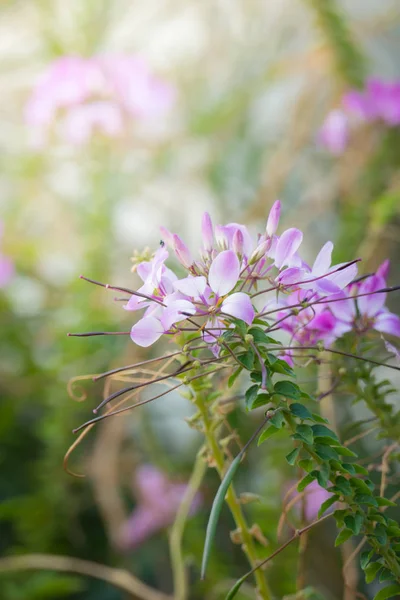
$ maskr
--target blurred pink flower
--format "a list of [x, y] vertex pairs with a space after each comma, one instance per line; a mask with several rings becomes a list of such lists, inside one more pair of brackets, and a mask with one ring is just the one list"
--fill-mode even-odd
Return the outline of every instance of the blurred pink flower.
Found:
[[101, 56], [86, 58], [75, 56], [62, 57], [54, 61], [40, 78], [25, 108], [25, 118], [34, 135], [37, 145], [45, 144], [51, 127], [59, 121], [62, 137], [72, 144], [79, 145], [84, 143], [97, 131], [108, 137], [114, 137], [124, 134], [129, 119], [153, 121], [164, 115], [170, 109], [176, 92], [171, 85], [155, 77], [144, 60], [138, 56]]
[[345, 150], [349, 140], [349, 123], [347, 115], [341, 110], [337, 109], [330, 112], [326, 118], [318, 134], [318, 140], [320, 144], [328, 149], [332, 154], [339, 155]]
[[[14, 265], [12, 260], [8, 257], [4, 255], [0, 252], [0, 289], [6, 286], [12, 278], [14, 274]], [[3, 234], [3, 225], [0, 221], [0, 240]]]
[[[310, 523], [318, 518], [318, 512], [321, 506], [326, 500], [332, 496], [332, 494], [320, 486], [316, 480], [313, 480], [305, 489], [303, 493], [303, 500], [300, 499], [300, 494], [294, 489], [290, 495], [286, 499], [288, 503], [298, 497], [299, 498], [294, 505], [294, 510], [299, 516], [303, 509], [302, 502], [304, 502], [304, 517], [306, 522]], [[296, 483], [291, 480], [289, 487], [289, 489]], [[334, 510], [334, 506], [329, 510]]]
[[[158, 531], [165, 528], [173, 522], [187, 487], [187, 483], [179, 483], [171, 481], [160, 471], [151, 465], [143, 465], [135, 472], [134, 486], [137, 496], [137, 505], [128, 520], [123, 524], [120, 535], [120, 547], [124, 550], [135, 548]], [[190, 510], [191, 515], [198, 511], [201, 504], [200, 494], [196, 494]]]

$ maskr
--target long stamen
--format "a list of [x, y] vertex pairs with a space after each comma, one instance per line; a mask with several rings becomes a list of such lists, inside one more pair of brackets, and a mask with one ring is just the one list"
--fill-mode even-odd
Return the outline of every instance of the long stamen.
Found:
[[80, 278], [88, 282], [101, 287], [115, 291], [126, 293], [140, 297], [159, 304], [163, 306], [166, 306], [162, 301], [150, 296], [137, 291], [132, 290], [127, 288], [115, 286], [109, 284], [105, 284], [81, 275]]
[[82, 333], [67, 333], [68, 338], [69, 337], [84, 337], [99, 336], [126, 335], [130, 335], [130, 332], [84, 332]]
[[165, 360], [173, 357], [182, 354], [182, 351], [178, 351], [164, 356], [146, 360], [141, 362], [113, 369], [95, 376], [93, 377], [93, 381], [97, 381], [101, 379], [117, 373], [132, 369], [146, 365], [156, 362]]

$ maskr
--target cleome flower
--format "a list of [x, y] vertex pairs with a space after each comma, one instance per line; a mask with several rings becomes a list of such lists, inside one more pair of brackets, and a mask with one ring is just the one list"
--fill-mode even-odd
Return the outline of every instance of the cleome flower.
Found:
[[[315, 299], [339, 293], [353, 280], [358, 270], [354, 263], [331, 266], [332, 242], [325, 244], [311, 267], [300, 258], [298, 251], [304, 238], [302, 232], [295, 228], [289, 228], [280, 235], [276, 235], [280, 216], [280, 202], [276, 201], [271, 209], [264, 232], [254, 241], [246, 227], [237, 223], [213, 226], [211, 218], [206, 212], [202, 220], [202, 244], [198, 258], [193, 258], [191, 251], [179, 236], [161, 227], [163, 243], [150, 260], [141, 262], [136, 269], [144, 284], [131, 296], [124, 308], [129, 311], [144, 310], [144, 314], [131, 329], [131, 339], [137, 344], [144, 347], [150, 346], [163, 335], [173, 335], [180, 331], [181, 323], [187, 321], [193, 331], [197, 330], [215, 355], [219, 353], [219, 338], [232, 324], [232, 319], [240, 319], [250, 326], [257, 315], [254, 297], [268, 291], [285, 297], [296, 292], [302, 291]], [[168, 246], [187, 275], [181, 278], [165, 264], [169, 256]], [[296, 321], [296, 328], [305, 326], [304, 319], [310, 320], [310, 315], [302, 315], [301, 319]], [[266, 283], [272, 287], [257, 292], [257, 285]], [[291, 325], [289, 319], [283, 327], [289, 332]], [[328, 317], [322, 314], [321, 321], [327, 321]], [[334, 315], [329, 312], [329, 318], [334, 321]], [[279, 306], [285, 306], [285, 300]]]

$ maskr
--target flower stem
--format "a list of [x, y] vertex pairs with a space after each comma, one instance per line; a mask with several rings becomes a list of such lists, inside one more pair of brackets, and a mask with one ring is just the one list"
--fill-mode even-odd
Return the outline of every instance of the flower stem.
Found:
[[[259, 562], [253, 537], [250, 532], [240, 503], [236, 495], [233, 485], [230, 485], [226, 497], [226, 502], [231, 512], [237, 528], [240, 530], [242, 538], [242, 548], [253, 570], [257, 566]], [[209, 450], [215, 462], [216, 469], [222, 479], [225, 471], [225, 460], [223, 451], [220, 446], [215, 432], [215, 428], [209, 412], [206, 400], [206, 392], [202, 390], [195, 392], [195, 403], [199, 410], [202, 416], [204, 428], [204, 433]], [[264, 600], [270, 600], [272, 597], [264, 572], [260, 569], [256, 569], [254, 573], [260, 598]]]

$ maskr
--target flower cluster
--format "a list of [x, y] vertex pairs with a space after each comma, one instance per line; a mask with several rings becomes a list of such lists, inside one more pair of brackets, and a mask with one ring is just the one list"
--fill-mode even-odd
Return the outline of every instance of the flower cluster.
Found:
[[318, 138], [320, 143], [332, 153], [338, 155], [342, 153], [348, 145], [352, 123], [381, 121], [388, 127], [398, 127], [400, 123], [400, 82], [385, 82], [376, 78], [368, 80], [364, 91], [351, 90], [342, 97], [342, 107], [330, 112], [320, 130]]
[[[388, 261], [375, 274], [355, 282], [357, 271], [356, 261], [333, 265], [331, 259], [333, 244], [327, 241], [310, 267], [300, 256], [299, 250], [303, 237], [302, 232], [295, 228], [286, 229], [279, 237], [276, 233], [280, 214], [280, 202], [276, 201], [270, 212], [264, 233], [254, 240], [245, 226], [235, 223], [213, 226], [210, 216], [205, 212], [202, 222], [202, 246], [198, 258], [194, 259], [188, 247], [178, 235], [161, 228], [163, 241], [153, 257], [138, 264], [136, 270], [143, 283], [124, 306], [127, 311], [144, 311], [143, 315], [133, 326], [130, 334], [133, 341], [143, 347], [150, 346], [164, 335], [172, 335], [186, 330], [199, 332], [203, 343], [217, 356], [220, 352], [221, 337], [232, 325], [234, 319], [240, 319], [249, 326], [262, 317], [269, 329], [280, 329], [291, 334], [291, 343], [311, 345], [322, 341], [327, 347], [349, 330], [361, 333], [373, 328], [381, 332], [400, 336], [400, 319], [384, 307]], [[181, 278], [165, 264], [169, 256], [168, 247], [172, 250], [186, 274]], [[181, 327], [186, 320], [187, 327]]]
[[124, 134], [128, 120], [152, 120], [164, 115], [171, 106], [174, 98], [174, 89], [167, 83], [155, 77], [144, 60], [140, 56], [102, 56], [87, 58], [76, 56], [65, 56], [54, 61], [42, 75], [33, 92], [26, 106], [25, 117], [34, 132], [35, 143], [39, 146], [44, 144], [53, 126], [57, 125], [61, 137], [71, 144], [80, 145], [88, 141], [96, 130], [107, 137], [118, 137]]

